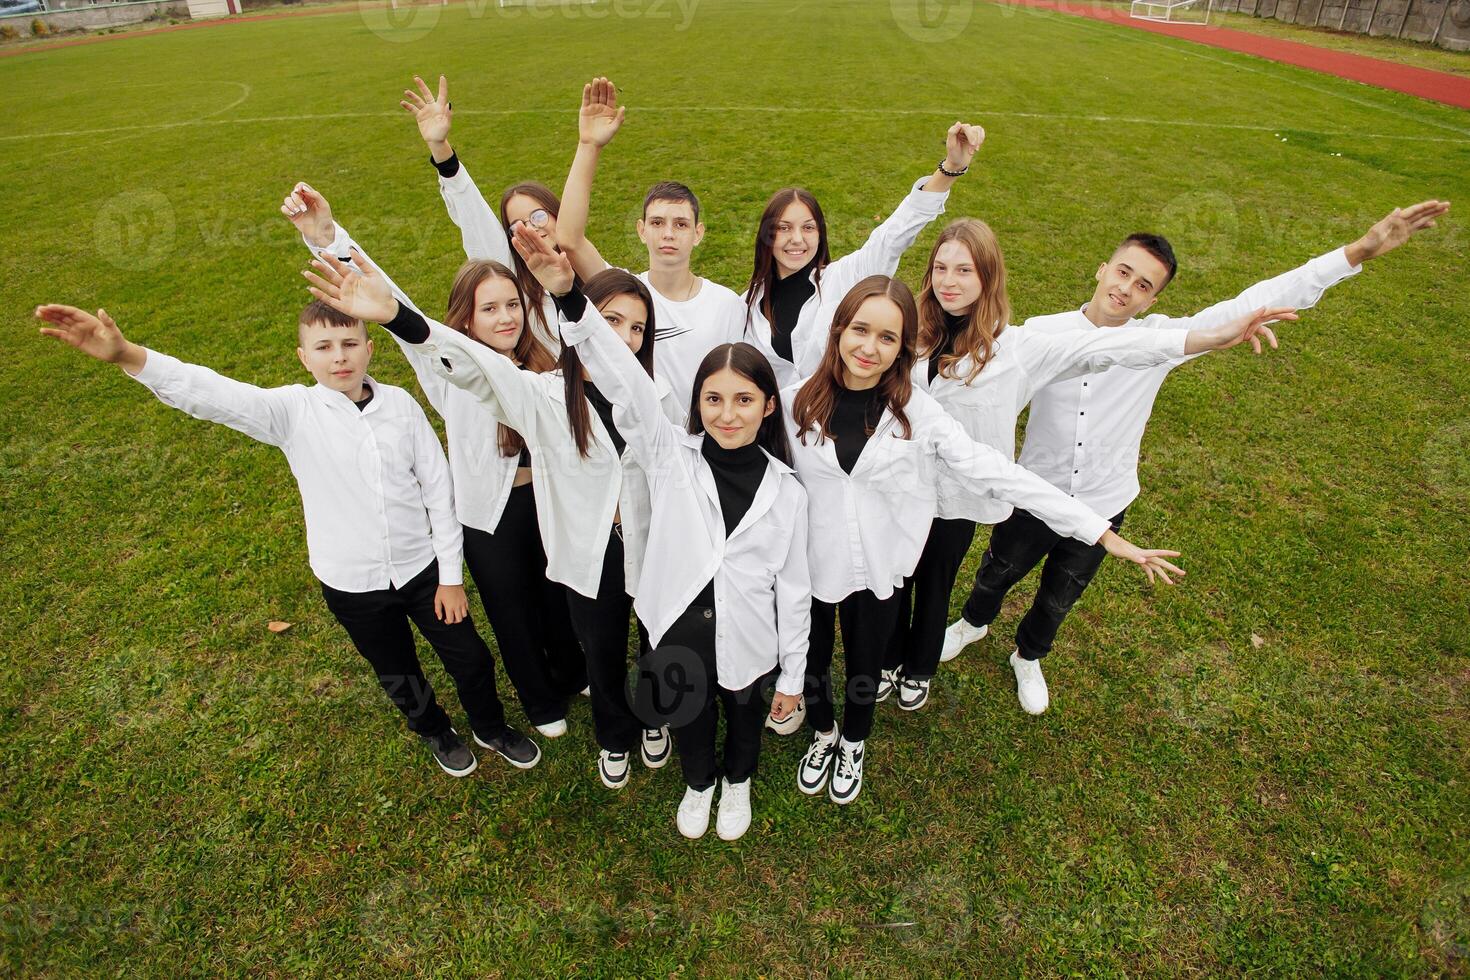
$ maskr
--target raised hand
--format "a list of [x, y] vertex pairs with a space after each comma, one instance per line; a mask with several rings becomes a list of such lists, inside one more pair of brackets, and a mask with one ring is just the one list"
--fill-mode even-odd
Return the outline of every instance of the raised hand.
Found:
[[335, 237], [335, 224], [329, 204], [321, 194], [304, 182], [298, 182], [284, 199], [281, 210], [310, 244], [323, 249], [331, 244]]
[[1355, 265], [1380, 256], [1402, 245], [1422, 229], [1435, 227], [1437, 218], [1445, 214], [1450, 208], [1450, 202], [1430, 199], [1406, 208], [1396, 208], [1370, 228], [1359, 240], [1348, 247], [1348, 259]]
[[621, 126], [625, 115], [625, 108], [617, 105], [616, 85], [604, 77], [599, 77], [584, 86], [578, 124], [579, 132], [579, 142], [593, 145], [600, 148], [608, 144]]
[[34, 315], [53, 326], [40, 328], [40, 334], [59, 340], [89, 356], [103, 362], [118, 364], [134, 374], [141, 369], [146, 358], [146, 351], [127, 340], [111, 317], [102, 308], [94, 315], [78, 308], [60, 304], [48, 304], [37, 307]]
[[1262, 308], [1215, 327], [1190, 330], [1186, 343], [1186, 353], [1193, 354], [1209, 350], [1225, 350], [1247, 341], [1251, 344], [1256, 355], [1262, 353], [1261, 338], [1265, 338], [1273, 349], [1278, 347], [1276, 335], [1266, 324], [1281, 321], [1294, 321], [1299, 318], [1295, 308], [1287, 307]]
[[555, 250], [549, 242], [533, 231], [524, 223], [516, 223], [512, 239], [512, 244], [536, 279], [554, 296], [563, 296], [571, 290], [575, 281], [574, 273], [569, 257]]
[[1141, 549], [1109, 529], [1097, 543], [1105, 547], [1110, 555], [1141, 566], [1150, 583], [1154, 582], [1156, 576], [1166, 584], [1173, 585], [1172, 575], [1182, 578], [1186, 573], [1181, 569], [1169, 562], [1166, 558], [1179, 556], [1180, 552], [1169, 550], [1157, 550]]
[[946, 136], [946, 158], [945, 169], [955, 172], [967, 169], [973, 157], [985, 139], [984, 127], [957, 122], [948, 129]]
[[391, 321], [398, 314], [398, 303], [385, 277], [355, 247], [352, 251], [353, 265], [349, 265], [338, 258], [327, 253], [311, 263], [321, 275], [303, 269], [303, 275], [311, 285], [307, 288], [312, 296], [347, 315], [365, 321], [384, 323]]
[[[435, 148], [446, 148], [452, 121], [452, 105], [449, 101], [446, 76], [440, 75], [437, 98], [430, 90], [421, 77], [413, 76], [418, 92], [408, 89], [404, 91], [405, 99], [400, 101], [400, 105], [414, 116], [421, 136], [437, 160], [440, 156]], [[449, 154], [445, 153], [442, 159], [448, 159]]]

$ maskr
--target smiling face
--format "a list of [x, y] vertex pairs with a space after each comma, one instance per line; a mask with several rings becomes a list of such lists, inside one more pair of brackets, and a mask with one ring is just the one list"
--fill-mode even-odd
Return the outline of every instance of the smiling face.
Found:
[[863, 390], [876, 386], [884, 374], [893, 364], [902, 348], [903, 326], [903, 313], [895, 302], [885, 296], [877, 295], [864, 300], [838, 338], [838, 351], [842, 363], [843, 385], [850, 390]]
[[762, 421], [773, 412], [776, 406], [776, 397], [766, 398], [755, 381], [726, 367], [709, 374], [701, 384], [699, 405], [701, 420], [705, 431], [724, 449], [736, 449], [755, 442], [759, 434]]
[[330, 389], [344, 393], [355, 399], [360, 399], [361, 388], [373, 349], [364, 326], [360, 321], [353, 326], [341, 326], [320, 322], [300, 324], [298, 331], [298, 357], [317, 382]]
[[604, 318], [635, 355], [642, 349], [648, 316], [648, 310], [642, 299], [638, 295], [623, 293], [614, 296], [599, 308]]
[[817, 253], [820, 240], [820, 230], [818, 222], [808, 205], [798, 199], [788, 204], [778, 217], [772, 231], [772, 244], [773, 256], [782, 278], [800, 271], [808, 265]]
[[490, 276], [481, 281], [475, 289], [475, 307], [468, 326], [468, 333], [474, 339], [502, 353], [512, 354], [519, 339], [524, 321], [524, 311], [515, 282], [500, 276]]
[[703, 224], [696, 221], [693, 207], [686, 201], [656, 199], [649, 202], [637, 226], [638, 235], [647, 247], [650, 268], [667, 269], [687, 268], [693, 248], [701, 241], [705, 230]]
[[1130, 243], [1117, 250], [1109, 261], [1100, 266], [1095, 277], [1098, 283], [1088, 308], [1089, 313], [1097, 317], [1099, 322], [1112, 326], [1124, 323], [1146, 310], [1154, 303], [1169, 277], [1168, 267], [1143, 247]]
[[554, 244], [557, 219], [552, 213], [533, 197], [523, 194], [515, 194], [505, 202], [505, 216], [507, 224], [513, 233], [516, 223], [525, 223], [544, 239]]
[[941, 307], [946, 313], [957, 315], [968, 313], [980, 299], [984, 285], [979, 275], [975, 258], [966, 244], [952, 239], [940, 245], [934, 254], [931, 269], [931, 280], [933, 292]]

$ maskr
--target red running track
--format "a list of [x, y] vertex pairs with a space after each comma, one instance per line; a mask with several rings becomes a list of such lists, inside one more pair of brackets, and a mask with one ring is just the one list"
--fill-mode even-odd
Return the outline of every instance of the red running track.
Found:
[[1168, 24], [1131, 18], [1123, 9], [1071, 3], [1060, 0], [1001, 0], [1007, 3], [1050, 10], [1180, 38], [1206, 45], [1248, 54], [1336, 76], [1470, 110], [1470, 76], [1462, 76], [1251, 33], [1205, 25]]

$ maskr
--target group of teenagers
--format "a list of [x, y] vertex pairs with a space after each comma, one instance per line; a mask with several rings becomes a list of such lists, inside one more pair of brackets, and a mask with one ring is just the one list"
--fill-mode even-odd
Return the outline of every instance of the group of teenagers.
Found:
[[[601, 77], [583, 87], [576, 151], [561, 198], [538, 182], [512, 184], [492, 209], [449, 143], [452, 109], [443, 77], [435, 93], [419, 78], [400, 104], [415, 118], [467, 258], [453, 278], [442, 321], [427, 315], [338, 223], [321, 192], [298, 182], [280, 206], [313, 254], [296, 353], [317, 384], [259, 388], [129, 342], [106, 312], [42, 305], [43, 333], [123, 369], [165, 403], [283, 450], [302, 494], [310, 563], [326, 602], [393, 702], [448, 774], [467, 776], [478, 764], [422, 672], [410, 623], [435, 650], [456, 687], [474, 744], [525, 770], [538, 764], [541, 748], [506, 722], [490, 649], [473, 624], [461, 576], [468, 565], [507, 674], [529, 723], [547, 740], [565, 735], [571, 699], [589, 697], [600, 781], [614, 791], [628, 784], [634, 753], [652, 770], [678, 755], [686, 788], [675, 814], [680, 833], [701, 838], [714, 812], [717, 835], [731, 841], [747, 831], [763, 730], [812, 733], [796, 774], [798, 790], [846, 805], [858, 796], [877, 703], [922, 709], [939, 666], [987, 634], [1009, 590], [1040, 563], [1041, 580], [1009, 654], [1022, 709], [1039, 715], [1049, 703], [1040, 661], [1107, 554], [1137, 565], [1149, 580], [1174, 581], [1176, 551], [1140, 549], [1119, 534], [1138, 487], [1138, 451], [1156, 394], [1170, 370], [1208, 351], [1277, 342], [1271, 327], [1444, 215], [1449, 203], [1432, 200], [1392, 212], [1357, 240], [1186, 318], [1146, 313], [1177, 272], [1170, 244], [1157, 234], [1128, 234], [1100, 264], [1086, 305], [1012, 326], [1003, 256], [991, 227], [971, 217], [948, 222], [931, 249], [917, 293], [896, 275], [902, 255], [937, 217], [985, 139], [979, 126], [953, 124], [937, 169], [916, 181], [858, 250], [834, 259], [818, 200], [799, 186], [775, 191], [756, 225], [751, 275], [742, 295], [693, 273], [690, 260], [704, 233], [698, 196], [677, 181], [652, 185], [637, 223], [649, 267], [638, 275], [609, 265], [586, 235], [595, 170], [625, 117], [612, 84]], [[368, 375], [372, 321], [399, 346], [446, 431], [447, 454], [415, 397]], [[946, 625], [954, 583], [980, 523], [991, 533], [960, 618]], [[834, 688], [832, 661], [840, 623], [845, 681]], [[1018, 416], [1031, 406], [1018, 464], [1014, 445]]]

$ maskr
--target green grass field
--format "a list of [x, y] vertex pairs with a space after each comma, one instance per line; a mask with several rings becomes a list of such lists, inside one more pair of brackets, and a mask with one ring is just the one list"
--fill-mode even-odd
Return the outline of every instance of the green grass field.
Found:
[[[1141, 227], [1171, 235], [1185, 265], [1158, 307], [1182, 314], [1353, 238], [1391, 207], [1438, 195], [1470, 206], [1470, 114], [1395, 94], [1141, 32], [996, 5], [936, 7], [925, 22], [915, 2], [621, 2], [569, 8], [417, 7], [396, 28], [381, 8], [128, 38], [0, 59], [7, 191], [0, 429], [0, 604], [8, 627], [0, 652], [0, 939], [4, 972], [57, 975], [1213, 975], [1217, 974], [1464, 975], [1470, 971], [1470, 624], [1470, 354], [1467, 215], [1458, 215], [1326, 296], [1266, 359], [1236, 350], [1180, 369], [1159, 397], [1128, 529], [1135, 540], [1182, 549], [1188, 583], [1169, 592], [1108, 566], [1073, 617], [1048, 665], [1054, 707], [1039, 719], [1018, 710], [1005, 657], [1029, 588], [1021, 589], [989, 638], [946, 667], [924, 712], [880, 708], [862, 798], [846, 810], [798, 795], [793, 780], [804, 739], [767, 739], [752, 831], [736, 845], [677, 836], [678, 768], [636, 775], [616, 796], [597, 783], [586, 704], [532, 774], [489, 763], [462, 782], [441, 776], [389, 706], [323, 604], [306, 563], [298, 495], [279, 453], [160, 406], [136, 383], [37, 336], [29, 310], [42, 301], [107, 307], [133, 339], [263, 385], [305, 380], [292, 351], [304, 250], [276, 208], [298, 178], [323, 190], [343, 222], [429, 310], [440, 308], [461, 253], [412, 122], [395, 103], [413, 73], [449, 75], [456, 108], [454, 144], [488, 196], [515, 178], [561, 184], [573, 147], [578, 86], [595, 73], [618, 80], [630, 117], [605, 158], [590, 231], [614, 262], [641, 261], [631, 226], [648, 183], [679, 177], [702, 193], [709, 229], [695, 271], [740, 287], [760, 206], [774, 187], [801, 181], [822, 198], [836, 254], [852, 249], [942, 153], [942, 130], [959, 117], [986, 125], [990, 138], [947, 210], [990, 220], [1007, 251], [1017, 318], [1081, 305], [1113, 241]], [[390, 343], [381, 343], [376, 376], [412, 388], [412, 376]], [[936, 224], [903, 265], [915, 284]]]

